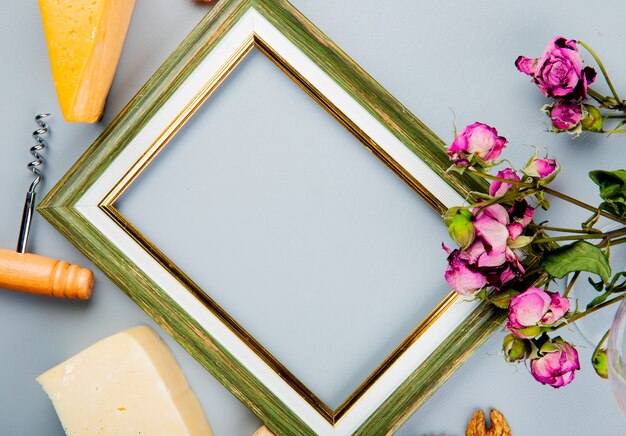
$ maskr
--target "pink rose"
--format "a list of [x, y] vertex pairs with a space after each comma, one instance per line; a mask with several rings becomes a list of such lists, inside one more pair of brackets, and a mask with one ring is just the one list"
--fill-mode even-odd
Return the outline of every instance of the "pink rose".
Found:
[[547, 106], [548, 113], [555, 131], [568, 131], [577, 128], [581, 122], [583, 113], [580, 103], [564, 102], [558, 102], [550, 107]]
[[532, 220], [534, 216], [534, 209], [528, 204], [526, 200], [515, 202], [513, 205], [508, 211], [511, 221], [521, 223], [523, 227], [526, 227]]
[[469, 250], [472, 256], [476, 258], [479, 267], [490, 267], [499, 266], [506, 262], [507, 241], [509, 237], [509, 232], [507, 226], [509, 223], [509, 216], [505, 208], [498, 204], [496, 204], [483, 209], [475, 215], [474, 227], [476, 232], [476, 236], [480, 238], [479, 244], [473, 243], [474, 251], [471, 246]]
[[475, 266], [471, 266], [465, 257], [463, 252], [457, 249], [451, 252], [446, 246], [442, 247], [449, 253], [448, 260], [448, 265], [444, 276], [450, 287], [458, 293], [465, 295], [470, 295], [475, 293], [487, 284], [486, 278], [479, 272]]
[[[543, 384], [547, 384], [556, 388], [564, 386], [570, 383], [575, 378], [575, 371], [580, 369], [578, 354], [574, 347], [559, 337], [544, 345], [540, 351], [540, 357], [531, 360], [530, 365], [531, 373], [536, 380]], [[550, 351], [542, 351], [547, 348]]]
[[485, 277], [489, 285], [499, 289], [506, 283], [523, 274], [524, 270], [521, 264], [511, 249], [506, 247], [502, 250], [493, 250], [483, 239], [479, 238], [460, 256], [471, 266]]
[[[462, 245], [463, 248], [452, 251], [443, 246], [448, 254], [448, 266], [445, 277], [452, 289], [461, 294], [473, 294], [487, 285], [500, 290], [505, 284], [523, 276], [525, 269], [511, 247], [523, 246], [518, 239], [526, 226], [532, 218], [533, 209], [524, 201], [516, 203], [508, 212], [501, 204], [492, 205], [482, 209], [478, 207], [473, 210], [471, 220], [468, 224], [473, 224], [472, 228], [473, 242], [465, 238], [459, 243], [467, 241], [468, 245]], [[456, 216], [453, 212], [450, 216]]]
[[472, 211], [474, 215], [472, 219], [474, 235], [474, 240], [465, 249], [451, 251], [444, 247], [449, 254], [448, 259], [448, 267], [445, 274], [445, 278], [453, 289], [462, 294], [472, 294], [479, 290], [486, 285], [499, 289], [505, 284], [523, 275], [524, 269], [521, 263], [511, 248], [507, 245], [511, 237], [511, 233], [516, 233], [521, 223], [510, 223], [509, 213], [502, 205], [496, 204], [483, 209], [477, 208]]
[[531, 177], [538, 178], [542, 180], [548, 178], [549, 176], [556, 175], [556, 171], [558, 170], [558, 166], [556, 160], [552, 159], [534, 159], [527, 167], [522, 170], [523, 173]]
[[552, 325], [566, 314], [570, 307], [569, 300], [561, 296], [557, 293], [546, 292], [536, 287], [530, 287], [528, 290], [512, 298], [509, 307], [508, 321], [506, 327], [515, 335], [521, 338], [531, 338], [539, 335], [541, 332], [538, 327]]
[[448, 150], [448, 154], [455, 165], [460, 166], [464, 165], [468, 166], [474, 164], [491, 164], [501, 153], [507, 142], [505, 138], [498, 135], [498, 131], [494, 128], [482, 123], [475, 122], [466, 127], [462, 132], [457, 135]]
[[578, 100], [587, 98], [587, 86], [595, 81], [596, 71], [591, 67], [583, 67], [583, 63], [575, 40], [567, 40], [562, 37], [556, 37], [547, 46], [541, 58], [533, 59], [520, 56], [516, 59], [515, 64], [519, 71], [531, 76], [543, 94], [549, 97], [565, 100]]
[[[489, 194], [493, 197], [500, 197], [503, 195], [511, 188], [512, 184], [496, 180], [491, 182], [489, 189]], [[496, 173], [496, 177], [520, 182], [520, 178], [512, 168], [507, 168]]]

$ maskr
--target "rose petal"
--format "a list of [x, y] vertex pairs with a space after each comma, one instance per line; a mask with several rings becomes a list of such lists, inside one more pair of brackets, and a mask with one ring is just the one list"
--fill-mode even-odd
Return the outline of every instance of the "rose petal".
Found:
[[549, 294], [538, 288], [532, 287], [520, 294], [512, 298], [509, 307], [509, 322], [516, 327], [529, 327], [538, 325], [548, 310], [551, 300]]
[[519, 71], [527, 75], [533, 76], [537, 72], [538, 59], [533, 59], [522, 56], [520, 56], [515, 60], [515, 65]]
[[550, 325], [561, 319], [570, 309], [570, 303], [568, 299], [564, 297], [557, 293], [550, 293], [551, 301], [547, 312], [542, 319], [541, 323], [545, 325]]
[[460, 250], [454, 250], [448, 258], [449, 263], [444, 275], [445, 278], [451, 288], [455, 291], [461, 294], [473, 294], [487, 284], [486, 278], [480, 273], [469, 268], [467, 263], [460, 258]]
[[517, 237], [521, 235], [524, 229], [523, 225], [519, 222], [515, 222], [510, 224], [507, 227], [509, 234], [509, 238], [514, 241]]

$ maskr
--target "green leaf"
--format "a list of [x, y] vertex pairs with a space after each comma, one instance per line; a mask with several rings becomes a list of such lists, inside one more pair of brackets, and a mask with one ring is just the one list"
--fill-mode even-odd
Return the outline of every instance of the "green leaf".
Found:
[[600, 216], [601, 218], [600, 211], [596, 211], [591, 217], [584, 222], [583, 221], [582, 226], [581, 226], [583, 230], [595, 230], [593, 228], [600, 218]]
[[559, 279], [570, 273], [578, 271], [586, 271], [599, 275], [606, 284], [611, 276], [611, 269], [607, 259], [602, 250], [592, 244], [585, 241], [578, 241], [571, 244], [561, 247], [546, 254], [542, 262], [542, 266], [545, 271], [552, 276]]
[[543, 330], [538, 326], [532, 326], [521, 329], [516, 330], [526, 337], [536, 337], [542, 334]]
[[509, 238], [508, 246], [512, 249], [517, 249], [525, 247], [531, 243], [534, 237], [530, 236], [519, 236], [514, 240], [512, 242]]
[[467, 169], [467, 166], [457, 166], [453, 164], [446, 170], [446, 173], [450, 173], [451, 172], [461, 174], [461, 175], [464, 174]]
[[[613, 277], [610, 283], [610, 287], [615, 291], [616, 288], [620, 288], [624, 286], [626, 283], [626, 271], [620, 271]], [[619, 278], [623, 278], [622, 282], [618, 283]]]
[[626, 125], [626, 120], [622, 120], [614, 129], [616, 130], [625, 125]]
[[589, 276], [588, 281], [594, 289], [598, 292], [602, 292], [604, 289], [604, 283], [603, 281], [595, 282]]
[[589, 172], [589, 177], [600, 187], [600, 197], [605, 201], [600, 205], [600, 209], [622, 218], [626, 218], [626, 170], [622, 169], [613, 171], [597, 170]]
[[561, 338], [557, 337], [552, 340], [548, 339], [539, 349], [539, 353], [543, 355], [544, 354], [557, 351], [561, 351], [557, 344], [560, 340], [562, 342]]
[[607, 291], [600, 295], [596, 297], [588, 304], [586, 308], [589, 309], [602, 303], [607, 300], [608, 297], [612, 294], [612, 290], [607, 290]]

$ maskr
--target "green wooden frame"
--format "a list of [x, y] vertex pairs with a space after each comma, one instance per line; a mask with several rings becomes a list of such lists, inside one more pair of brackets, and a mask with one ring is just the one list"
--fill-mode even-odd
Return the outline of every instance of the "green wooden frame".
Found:
[[[311, 74], [325, 74], [361, 108], [433, 172], [462, 199], [485, 188], [483, 181], [471, 176], [445, 172], [449, 165], [444, 143], [290, 4], [285, 0], [224, 0], [217, 4], [173, 53], [104, 132], [43, 200], [37, 210], [76, 246], [272, 430], [277, 434], [383, 434], [398, 428], [502, 322], [502, 314], [485, 305], [473, 303], [467, 317], [442, 340], [434, 351], [370, 413], [356, 424], [340, 428], [345, 417], [387, 371], [451, 309], [458, 297], [451, 292], [338, 410], [330, 410], [284, 368], [234, 320], [175, 266], [115, 209], [114, 202], [252, 47], [257, 47], [316, 100], [440, 214], [450, 205], [426, 187], [422, 181], [359, 123], [310, 79]], [[92, 209], [108, 219], [143, 249], [150, 260], [163, 268], [236, 336], [248, 343], [253, 351], [329, 423], [329, 431], [317, 429], [238, 359], [234, 353], [192, 316], [149, 274], [136, 263], [136, 255], [114, 243], [86, 212]], [[284, 51], [294, 50], [305, 56], [313, 66], [307, 74], [257, 31], [242, 44], [236, 45], [226, 61], [180, 111], [172, 112], [173, 121], [163, 124], [162, 133], [151, 144], [149, 150], [133, 161], [132, 167], [118, 176], [113, 187], [99, 196], [97, 202], [86, 204], [85, 200], [128, 150], [146, 125], [162, 112], [172, 97], [178, 95], [200, 65], [204, 65], [218, 46], [222, 48], [253, 10], [257, 21], [263, 22], [285, 38]]]

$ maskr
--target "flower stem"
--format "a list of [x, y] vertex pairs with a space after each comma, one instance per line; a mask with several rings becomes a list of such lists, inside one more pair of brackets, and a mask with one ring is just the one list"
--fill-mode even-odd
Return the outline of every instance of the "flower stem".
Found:
[[543, 191], [555, 197], [562, 199], [578, 206], [582, 208], [601, 215], [612, 220], [626, 225], [626, 220], [620, 218], [614, 215], [610, 214], [576, 199], [569, 196], [558, 191], [552, 189], [548, 187], [542, 187]]
[[600, 68], [603, 75], [618, 105], [622, 104], [621, 100], [618, 95], [610, 79], [602, 62], [598, 56], [591, 47], [588, 46], [585, 42], [578, 40], [577, 42], [585, 48], [593, 57], [597, 63]]
[[614, 246], [626, 243], [626, 238], [620, 238], [618, 239], [617, 239], [610, 241], [608, 239], [603, 241], [599, 244], [598, 245], [597, 244], [598, 248], [603, 248], [610, 244], [610, 246]]
[[515, 202], [522, 193], [523, 197], [532, 195], [537, 191], [527, 188], [523, 188], [517, 192], [509, 192], [499, 197], [494, 197], [489, 200], [485, 202], [478, 202], [473, 204], [468, 207], [472, 208], [476, 207], [480, 211], [486, 208], [495, 204], [506, 204], [509, 202]]
[[541, 225], [536, 227], [542, 230], [553, 231], [566, 233], [570, 233], [591, 234], [595, 234], [600, 233], [599, 231], [595, 230], [588, 230], [574, 229], [557, 227], [545, 226]]
[[511, 179], [507, 179], [498, 177], [472, 170], [468, 171], [479, 177], [490, 180], [498, 181], [509, 184], [527, 187], [534, 187], [534, 185], [520, 181], [515, 180]]
[[572, 277], [571, 281], [569, 282], [567, 287], [563, 295], [563, 297], [567, 297], [572, 289], [580, 274], [580, 271], [576, 271]]
[[600, 350], [602, 346], [606, 341], [610, 333], [610, 329], [608, 329], [599, 342], [594, 351], [592, 355], [593, 356]]
[[582, 312], [576, 313], [567, 319], [567, 323], [561, 325], [553, 329], [556, 330], [564, 326], [572, 323], [583, 317], [603, 308], [613, 304], [622, 300], [626, 297], [626, 294], [619, 295], [621, 296], [606, 301]]
[[540, 239], [534, 240], [533, 243], [541, 244], [542, 243], [548, 243], [554, 241], [573, 241], [577, 240], [598, 239], [603, 239], [602, 235], [573, 235], [571, 236], [555, 237], [551, 237]]
[[602, 104], [606, 102], [607, 100], [607, 98], [601, 94], [590, 88], [588, 88], [587, 91], [589, 95], [590, 96], [599, 103]]
[[543, 239], [539, 239], [532, 242], [536, 243], [543, 243], [553, 241], [563, 241], [578, 240], [597, 239], [601, 239], [610, 240], [610, 238], [626, 235], [626, 228], [619, 229], [604, 233], [605, 232], [596, 233], [592, 234], [574, 235], [565, 236], [559, 237], [550, 237]]

